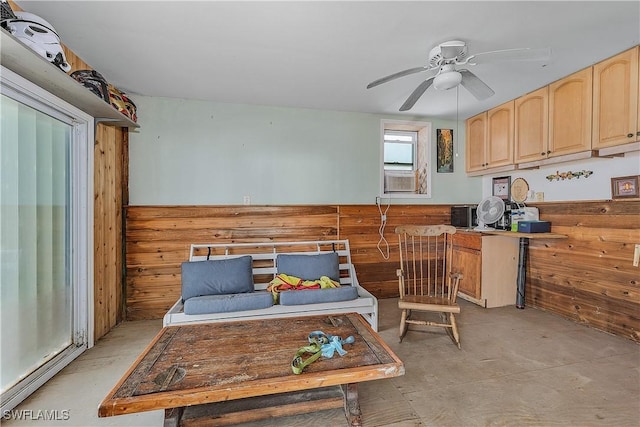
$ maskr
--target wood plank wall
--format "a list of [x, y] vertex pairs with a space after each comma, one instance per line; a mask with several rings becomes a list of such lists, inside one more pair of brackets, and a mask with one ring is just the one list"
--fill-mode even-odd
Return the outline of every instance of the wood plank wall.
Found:
[[[126, 311], [128, 320], [160, 318], [180, 295], [180, 263], [187, 259], [189, 243], [297, 240], [349, 239], [354, 263], [360, 283], [379, 298], [397, 297], [397, 244], [394, 229], [399, 224], [436, 224], [449, 222], [449, 205], [393, 205], [387, 210], [387, 206], [363, 205], [322, 206], [130, 206], [126, 208]], [[543, 203], [538, 205], [542, 218], [552, 221], [552, 231], [567, 234], [568, 240], [531, 241], [527, 289], [527, 305], [546, 310], [590, 326], [640, 342], [640, 294], [638, 290], [638, 270], [630, 265], [634, 243], [640, 243], [640, 201], [602, 201], [573, 203]], [[386, 247], [379, 234], [381, 210], [387, 217], [384, 236], [390, 247], [390, 258], [386, 259], [377, 248], [379, 243], [386, 254]]]
[[180, 296], [180, 264], [188, 259], [189, 245], [193, 243], [256, 242], [302, 240], [329, 240], [338, 238], [338, 212], [336, 206], [288, 206], [276, 207], [244, 206], [156, 206], [152, 207], [127, 207], [126, 212], [126, 283], [127, 319], [138, 319], [161, 318]]
[[[420, 225], [450, 223], [450, 205], [381, 205], [380, 207], [368, 205], [341, 205], [339, 209], [339, 234], [341, 239], [350, 239], [352, 258], [359, 280], [364, 287], [379, 298], [398, 297], [398, 282], [396, 271], [399, 265], [399, 258], [397, 238], [394, 231], [396, 226], [408, 224], [415, 224]], [[386, 222], [383, 234], [385, 240], [381, 239], [380, 231], [382, 214], [386, 215]]]
[[640, 201], [615, 201], [571, 203], [542, 203], [538, 205], [541, 218], [552, 222], [552, 231], [568, 235], [567, 240], [530, 240], [528, 278], [526, 286], [526, 304], [555, 313], [583, 324], [640, 342], [640, 269], [632, 265], [635, 244], [640, 244]]
[[[349, 239], [354, 263], [360, 280], [372, 292], [381, 298], [397, 296], [397, 279], [395, 274], [397, 259], [385, 260], [377, 249], [379, 239], [380, 213], [376, 206], [355, 205], [349, 206], [135, 206], [126, 208], [127, 320], [161, 318], [180, 295], [180, 264], [188, 259], [189, 245], [193, 243], [256, 242], [277, 241]], [[389, 220], [384, 234], [392, 246], [395, 242], [394, 227], [401, 223], [441, 222], [449, 219], [449, 206], [392, 206], [387, 213]], [[431, 219], [426, 217], [431, 211]]]
[[96, 127], [94, 154], [94, 336], [96, 340], [105, 334], [124, 318], [123, 268], [124, 264], [123, 243], [123, 203], [126, 203], [126, 191], [127, 183], [123, 179], [124, 171], [128, 169], [128, 133], [126, 129], [100, 124]]

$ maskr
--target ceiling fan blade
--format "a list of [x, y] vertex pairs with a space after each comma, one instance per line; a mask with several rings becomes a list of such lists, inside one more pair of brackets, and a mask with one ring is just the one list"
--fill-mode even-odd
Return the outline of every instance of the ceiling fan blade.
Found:
[[398, 78], [406, 76], [412, 74], [424, 71], [427, 71], [431, 69], [429, 66], [424, 66], [422, 67], [417, 67], [401, 71], [387, 76], [376, 80], [372, 82], [367, 85], [367, 89], [369, 89], [376, 86]]
[[461, 85], [467, 89], [475, 98], [479, 100], [483, 100], [489, 98], [496, 93], [474, 74], [468, 70], [459, 70], [462, 76]]
[[399, 111], [406, 111], [412, 108], [417, 101], [431, 85], [435, 76], [427, 79], [422, 82], [411, 94], [400, 108]]
[[474, 65], [491, 62], [510, 61], [542, 61], [550, 59], [551, 55], [551, 48], [516, 48], [514, 49], [509, 49], [484, 52], [469, 56], [460, 65], [468, 63]]

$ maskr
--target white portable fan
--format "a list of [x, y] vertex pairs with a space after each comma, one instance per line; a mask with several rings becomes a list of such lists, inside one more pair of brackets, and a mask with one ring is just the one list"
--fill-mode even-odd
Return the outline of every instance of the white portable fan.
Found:
[[491, 196], [482, 200], [477, 207], [477, 212], [478, 226], [473, 230], [478, 231], [496, 230], [493, 228], [486, 225], [497, 222], [503, 215], [505, 210], [505, 204], [503, 200], [496, 196]]

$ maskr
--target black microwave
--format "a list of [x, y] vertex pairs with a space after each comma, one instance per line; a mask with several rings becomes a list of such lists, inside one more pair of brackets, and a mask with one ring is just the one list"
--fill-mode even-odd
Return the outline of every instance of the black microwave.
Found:
[[460, 228], [472, 228], [478, 226], [476, 210], [477, 212], [477, 205], [458, 205], [456, 206], [451, 206], [451, 225]]

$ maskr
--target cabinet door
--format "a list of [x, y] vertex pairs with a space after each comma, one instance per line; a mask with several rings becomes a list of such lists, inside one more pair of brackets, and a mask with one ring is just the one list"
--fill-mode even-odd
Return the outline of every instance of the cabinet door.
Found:
[[514, 101], [512, 100], [487, 112], [487, 128], [486, 159], [487, 167], [495, 167], [513, 164], [514, 156], [513, 157], [514, 135]]
[[481, 300], [481, 280], [482, 256], [481, 251], [468, 248], [454, 246], [454, 265], [456, 266], [456, 270], [463, 274], [463, 278], [460, 282], [459, 287], [459, 292], [477, 300]]
[[640, 48], [636, 47], [597, 64], [593, 68], [593, 147], [598, 148], [619, 145], [636, 141], [640, 139], [638, 121], [639, 112], [638, 107], [638, 52]]
[[549, 157], [591, 150], [592, 94], [592, 66], [566, 77], [549, 85]]
[[487, 113], [485, 112], [466, 120], [466, 145], [465, 149], [466, 155], [466, 172], [481, 170], [486, 167], [485, 156], [486, 134], [486, 121]]
[[453, 237], [453, 265], [455, 270], [463, 274], [463, 278], [460, 283], [459, 292], [475, 300], [480, 304], [481, 292], [482, 262], [482, 235], [479, 233], [458, 232]]
[[548, 86], [542, 88], [516, 99], [515, 102], [515, 163], [529, 162], [546, 158], [548, 147]]
[[519, 238], [510, 236], [482, 236], [482, 297], [486, 302], [486, 307], [489, 308], [516, 304], [518, 263], [519, 242]]

